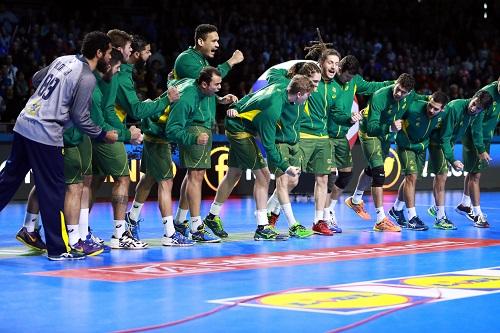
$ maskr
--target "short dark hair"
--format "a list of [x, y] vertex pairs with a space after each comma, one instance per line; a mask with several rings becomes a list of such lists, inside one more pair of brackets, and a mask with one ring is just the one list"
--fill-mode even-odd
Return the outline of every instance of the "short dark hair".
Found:
[[346, 56], [340, 60], [339, 64], [339, 68], [341, 73], [347, 72], [350, 74], [355, 75], [359, 73], [359, 69], [360, 65], [359, 62], [355, 56], [351, 55]]
[[404, 73], [400, 75], [396, 81], [396, 83], [401, 85], [402, 87], [408, 91], [409, 91], [413, 90], [415, 85], [415, 81], [414, 77], [407, 73]]
[[325, 61], [328, 56], [333, 55], [337, 56], [340, 60], [341, 56], [341, 53], [334, 49], [326, 49], [326, 50], [322, 52], [320, 57], [319, 58], [318, 62], [321, 63]]
[[482, 108], [483, 110], [490, 107], [493, 101], [493, 99], [490, 93], [485, 90], [480, 90], [476, 92], [472, 98], [478, 98], [478, 106]]
[[302, 75], [298, 74], [293, 77], [290, 82], [288, 86], [288, 90], [290, 94], [296, 94], [299, 92], [306, 93], [310, 93], [316, 88], [310, 78], [304, 75]]
[[317, 73], [321, 73], [321, 70], [317, 64], [312, 62], [298, 62], [295, 64], [288, 70], [287, 77], [290, 78], [298, 74], [304, 75], [309, 77], [313, 75], [311, 74]]
[[124, 31], [122, 30], [116, 29], [112, 29], [107, 32], [107, 34], [111, 39], [111, 43], [113, 47], [120, 47], [124, 48], [127, 43], [132, 41], [132, 36]]
[[205, 40], [208, 34], [212, 32], [216, 32], [218, 31], [216, 26], [209, 24], [201, 24], [196, 27], [195, 32], [194, 39], [195, 45], [197, 45], [197, 41], [201, 38], [203, 40]]
[[200, 86], [203, 81], [209, 85], [214, 75], [217, 76], [222, 77], [221, 73], [214, 67], [210, 66], [207, 66], [202, 69], [198, 77], [197, 82]]
[[101, 50], [103, 53], [107, 51], [110, 46], [111, 40], [105, 33], [98, 31], [92, 31], [94, 32], [87, 33], [84, 37], [82, 44], [81, 50], [81, 54], [87, 59], [91, 59], [95, 58], [98, 50]]
[[435, 91], [431, 96], [431, 97], [434, 102], [442, 104], [443, 106], [447, 104], [449, 100], [449, 97], [444, 92], [440, 91]]
[[143, 51], [146, 47], [146, 46], [150, 44], [145, 38], [139, 35], [133, 35], [131, 44], [132, 52], [139, 52]]
[[120, 62], [120, 63], [124, 63], [124, 58], [122, 52], [115, 48], [114, 47], [111, 51], [111, 54], [110, 65], [113, 66]]

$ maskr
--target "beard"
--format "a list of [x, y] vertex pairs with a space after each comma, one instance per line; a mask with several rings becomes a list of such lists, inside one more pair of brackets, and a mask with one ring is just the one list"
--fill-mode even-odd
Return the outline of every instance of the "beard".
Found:
[[110, 69], [110, 65], [103, 59], [99, 59], [97, 63], [96, 68], [100, 73], [105, 74]]

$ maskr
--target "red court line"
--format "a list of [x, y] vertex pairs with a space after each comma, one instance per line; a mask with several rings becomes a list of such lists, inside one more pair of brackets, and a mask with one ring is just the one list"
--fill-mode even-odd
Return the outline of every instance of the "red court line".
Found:
[[126, 265], [38, 272], [28, 274], [36, 275], [74, 278], [115, 282], [123, 282], [162, 278], [166, 278], [222, 272], [277, 267], [324, 263], [330, 262], [415, 254], [475, 248], [500, 245], [500, 240], [457, 238], [444, 238], [438, 239], [363, 245], [318, 249], [257, 254], [191, 259], [166, 262], [156, 262]]

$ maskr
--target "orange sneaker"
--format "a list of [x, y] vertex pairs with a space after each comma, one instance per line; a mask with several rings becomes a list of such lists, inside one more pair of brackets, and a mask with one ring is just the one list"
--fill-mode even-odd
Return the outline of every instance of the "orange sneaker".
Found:
[[354, 204], [352, 201], [352, 195], [345, 200], [345, 204], [349, 207], [359, 216], [363, 219], [368, 220], [372, 219], [371, 218], [371, 217], [364, 207], [364, 202], [362, 201], [358, 204]]
[[374, 231], [383, 232], [401, 232], [401, 227], [398, 226], [392, 222], [389, 218], [385, 217], [383, 220], [375, 224], [373, 228]]

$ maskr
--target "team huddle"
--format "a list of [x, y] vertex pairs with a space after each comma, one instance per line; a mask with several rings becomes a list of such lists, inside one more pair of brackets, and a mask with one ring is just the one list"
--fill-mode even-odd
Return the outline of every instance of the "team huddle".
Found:
[[[289, 70], [272, 68], [268, 73], [266, 86], [239, 99], [233, 95], [218, 96], [222, 81], [232, 68], [244, 60], [243, 53], [238, 50], [225, 62], [214, 68], [208, 62], [219, 48], [217, 27], [204, 23], [196, 28], [193, 45], [179, 55], [169, 78], [167, 91], [154, 100], [140, 101], [134, 88], [133, 67], [143, 65], [151, 55], [149, 43], [141, 37], [115, 29], [107, 33], [91, 32], [84, 37], [81, 55], [59, 57], [33, 77], [35, 91], [16, 121], [12, 151], [5, 167], [0, 173], [0, 211], [8, 204], [29, 169], [33, 170], [35, 185], [29, 196], [25, 220], [16, 238], [30, 247], [47, 253], [50, 260], [80, 259], [115, 249], [146, 249], [149, 245], [140, 239], [141, 210], [154, 184], [158, 185], [158, 202], [163, 224], [162, 246], [192, 246], [195, 242], [216, 243], [228, 237], [220, 217], [222, 207], [245, 170], [251, 169], [255, 177], [254, 190], [256, 226], [254, 240], [283, 241], [290, 237], [306, 238], [316, 234], [328, 236], [342, 232], [335, 212], [338, 199], [353, 178], [351, 149], [346, 135], [353, 124], [359, 123], [359, 139], [367, 165], [359, 176], [354, 193], [344, 203], [363, 219], [371, 219], [361, 197], [370, 186], [376, 213], [374, 230], [381, 232], [401, 232], [402, 228], [423, 231], [429, 229], [418, 216], [415, 207], [415, 185], [428, 155], [428, 172], [435, 174], [433, 189], [435, 204], [427, 210], [435, 219], [434, 228], [449, 230], [457, 229], [445, 214], [445, 185], [449, 168], [466, 171], [463, 199], [455, 210], [472, 221], [476, 228], [490, 227], [480, 207], [480, 175], [490, 162], [489, 149], [500, 111], [495, 108], [500, 96], [498, 80], [484, 87], [470, 98], [450, 101], [444, 92], [437, 91], [430, 95], [419, 95], [414, 91], [415, 79], [404, 72], [395, 81], [367, 82], [359, 73], [360, 64], [353, 55], [344, 56], [321, 42], [307, 48], [306, 60], [297, 62]], [[226, 105], [225, 130], [229, 144], [228, 171], [220, 183], [208, 214], [201, 218], [202, 185], [206, 170], [211, 168], [212, 126], [215, 120], [216, 104]], [[108, 175], [114, 178], [111, 200], [114, 229], [108, 246], [89, 226], [89, 216], [96, 191]], [[301, 172], [315, 174], [313, 227], [306, 227], [295, 219], [289, 195], [299, 182]], [[386, 216], [383, 206], [384, 161], [395, 141], [404, 174], [395, 203]], [[131, 207], [127, 212], [130, 178], [125, 143], [142, 144], [141, 175]], [[181, 186], [178, 209], [174, 215], [172, 209], [173, 167], [171, 153], [171, 143], [179, 148], [181, 167], [187, 170]], [[369, 96], [368, 106], [360, 112], [351, 111], [355, 94]], [[275, 225], [283, 214], [288, 224], [288, 234], [279, 233]], [[460, 139], [463, 145], [463, 161], [455, 159], [454, 144]], [[141, 120], [140, 128], [126, 126], [126, 118]], [[271, 174], [275, 174], [276, 188], [268, 197]], [[44, 226], [45, 243], [40, 235], [39, 212]], [[256, 140], [261, 142], [266, 154], [265, 160]]]

